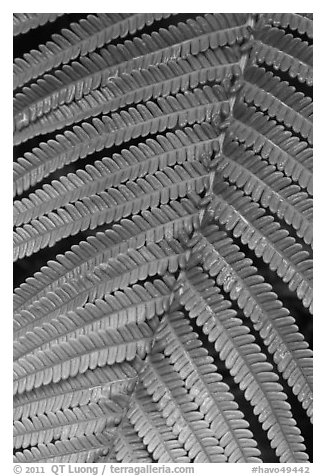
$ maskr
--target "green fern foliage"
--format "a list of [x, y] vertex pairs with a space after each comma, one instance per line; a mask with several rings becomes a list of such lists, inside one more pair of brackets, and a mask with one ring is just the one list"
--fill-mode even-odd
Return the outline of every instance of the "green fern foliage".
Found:
[[[13, 187], [15, 286], [14, 295], [13, 440], [14, 462], [217, 463], [311, 463], [313, 400], [311, 329], [313, 309], [312, 227], [313, 221], [313, 110], [312, 15], [295, 13], [203, 14], [152, 13], [63, 14], [15, 13], [13, 18], [14, 50], [14, 146]], [[42, 41], [37, 45], [34, 32], [41, 34]]]

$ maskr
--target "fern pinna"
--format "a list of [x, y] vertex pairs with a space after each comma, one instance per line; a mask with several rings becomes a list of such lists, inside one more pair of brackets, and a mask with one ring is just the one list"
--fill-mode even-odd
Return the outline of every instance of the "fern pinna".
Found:
[[14, 147], [14, 248], [16, 287], [14, 294], [14, 461], [21, 462], [175, 462], [180, 463], [311, 462], [312, 382], [311, 322], [312, 294], [312, 15], [304, 13], [224, 14], [40, 14], [18, 13], [14, 15]]

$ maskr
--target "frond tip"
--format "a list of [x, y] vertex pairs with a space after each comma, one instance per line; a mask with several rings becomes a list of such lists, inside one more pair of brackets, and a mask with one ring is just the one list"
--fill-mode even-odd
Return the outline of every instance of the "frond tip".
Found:
[[35, 29], [49, 22], [53, 22], [59, 17], [65, 14], [62, 13], [13, 13], [13, 35], [16, 36], [26, 33], [33, 29]]

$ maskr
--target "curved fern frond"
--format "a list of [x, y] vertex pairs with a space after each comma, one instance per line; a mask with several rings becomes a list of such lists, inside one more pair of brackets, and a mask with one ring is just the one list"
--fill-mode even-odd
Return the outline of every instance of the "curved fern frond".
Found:
[[16, 36], [27, 33], [31, 30], [43, 25], [49, 22], [53, 22], [59, 17], [65, 14], [62, 13], [13, 13], [13, 35]]
[[205, 53], [201, 53], [196, 56], [189, 55], [188, 57], [167, 62], [152, 66], [145, 70], [135, 70], [130, 73], [112, 78], [110, 82], [106, 87], [94, 90], [82, 98], [71, 103], [62, 105], [38, 118], [37, 111], [30, 118], [30, 123], [26, 124], [26, 116], [19, 114], [16, 118], [14, 136], [14, 146], [37, 135], [48, 133], [92, 117], [113, 112], [120, 108], [139, 103], [193, 89], [208, 82], [220, 83], [227, 77], [238, 78], [240, 74], [239, 58], [230, 47], [225, 47], [214, 50], [208, 49]]
[[282, 123], [287, 127], [298, 133], [312, 145], [313, 141], [313, 106], [311, 98], [298, 91], [286, 81], [281, 81], [279, 77], [273, 75], [272, 71], [267, 71], [263, 68], [255, 66], [247, 67], [244, 73], [244, 84], [240, 96], [246, 103], [253, 104], [263, 112], [268, 114], [269, 117], [273, 118]]
[[47, 213], [66, 205], [117, 186], [130, 180], [135, 180], [148, 174], [153, 174], [160, 170], [182, 164], [187, 161], [194, 161], [199, 159], [202, 153], [210, 154], [219, 149], [219, 140], [213, 127], [207, 123], [202, 123], [173, 132], [168, 132], [164, 135], [159, 135], [154, 139], [149, 139], [144, 143], [122, 150], [121, 154], [113, 154], [112, 158], [105, 158], [77, 171], [45, 185], [20, 201], [16, 200], [14, 204], [14, 225], [19, 226]]
[[26, 355], [14, 363], [14, 394], [29, 391], [52, 382], [56, 383], [61, 380], [65, 380], [76, 375], [85, 373], [88, 369], [92, 369], [110, 364], [133, 360], [137, 356], [143, 358], [151, 343], [153, 336], [153, 330], [150, 323], [130, 324], [119, 329], [112, 329], [95, 332], [58, 344], [52, 345], [51, 349], [38, 351], [33, 354]]
[[50, 247], [62, 239], [88, 229], [93, 229], [101, 225], [119, 221], [121, 219], [138, 213], [149, 208], [155, 208], [178, 198], [183, 198], [191, 192], [201, 193], [207, 185], [208, 174], [205, 168], [198, 162], [186, 163], [181, 166], [177, 165], [173, 168], [167, 168], [154, 174], [120, 186], [116, 189], [112, 189], [80, 200], [74, 204], [70, 203], [66, 206], [32, 221], [22, 227], [15, 228], [14, 237], [14, 261], [30, 255], [46, 247]]
[[177, 372], [173, 368], [172, 364], [159, 352], [155, 352], [149, 356], [147, 364], [140, 375], [140, 379], [165, 419], [168, 426], [172, 427], [173, 433], [177, 435], [179, 440], [187, 451], [190, 458], [196, 463], [207, 463], [211, 462], [220, 463], [226, 462], [226, 457], [208, 422], [202, 419], [204, 415], [200, 410], [187, 391], [182, 380]]
[[287, 34], [282, 30], [275, 27], [266, 26], [255, 30], [252, 56], [257, 64], [267, 64], [282, 72], [286, 72], [291, 78], [295, 78], [302, 83], [306, 82], [308, 86], [312, 86], [313, 82], [312, 53], [312, 46], [299, 38], [295, 38], [291, 33]]
[[117, 402], [109, 401], [101, 404], [95, 403], [90, 403], [84, 406], [75, 407], [71, 409], [59, 411], [55, 413], [51, 412], [29, 418], [24, 418], [20, 421], [15, 421], [13, 433], [14, 437], [14, 448], [26, 448], [40, 444], [47, 444], [56, 439], [69, 440], [72, 438], [101, 434], [106, 426], [117, 425], [121, 419], [124, 408]]
[[157, 279], [152, 283], [145, 283], [143, 287], [138, 284], [116, 292], [112, 295], [108, 295], [103, 299], [99, 299], [92, 303], [87, 303], [84, 307], [60, 316], [54, 320], [48, 321], [14, 342], [14, 360], [37, 349], [44, 350], [49, 348], [54, 344], [60, 343], [79, 336], [106, 329], [117, 329], [131, 323], [146, 322], [163, 313], [168, 306], [174, 281], [173, 277], [167, 278], [163, 281]]
[[259, 333], [280, 371], [305, 409], [308, 415], [312, 417], [312, 353], [295, 323], [295, 321], [273, 291], [269, 284], [265, 282], [263, 277], [256, 272], [256, 268], [252, 265], [252, 261], [239, 251], [239, 247], [215, 224], [207, 226], [200, 232], [195, 232], [194, 237], [189, 241], [193, 254], [189, 262], [194, 263], [196, 259], [203, 264], [204, 270], [214, 277], [218, 286], [221, 286], [231, 299], [237, 301], [239, 308], [243, 310], [244, 315], [252, 321], [255, 328]]
[[184, 382], [186, 387], [198, 406], [211, 428], [228, 458], [228, 462], [234, 463], [239, 462], [260, 462], [260, 451], [256, 448], [257, 444], [242, 413], [239, 409], [227, 385], [222, 382], [222, 377], [217, 371], [212, 358], [202, 346], [197, 334], [193, 330], [181, 311], [170, 312], [164, 316], [161, 324], [155, 336], [156, 347], [167, 356]]
[[288, 285], [291, 291], [295, 291], [305, 307], [309, 308], [312, 315], [312, 301], [313, 297], [312, 290], [312, 262], [308, 252], [303, 250], [302, 246], [291, 237], [272, 216], [266, 214], [262, 208], [234, 186], [229, 186], [224, 182], [216, 181], [213, 187], [214, 198], [207, 209], [208, 213], [213, 213], [218, 222], [225, 226], [227, 230], [232, 230], [234, 236], [241, 238], [242, 243], [247, 245], [250, 249], [254, 251], [257, 257], [262, 257], [265, 263], [269, 264], [271, 270], [276, 272]]
[[16, 313], [42, 297], [49, 291], [53, 291], [69, 280], [81, 277], [88, 273], [93, 271], [96, 266], [113, 258], [131, 248], [138, 249], [151, 242], [157, 243], [164, 238], [176, 237], [182, 231], [190, 232], [198, 226], [198, 210], [195, 205], [195, 199], [190, 200], [185, 198], [179, 201], [172, 201], [158, 208], [153, 208], [149, 211], [144, 211], [130, 219], [122, 219], [119, 224], [114, 224], [111, 229], [98, 233], [75, 245], [63, 255], [58, 255], [55, 261], [51, 261], [32, 277], [15, 290], [14, 299], [14, 309]]
[[196, 89], [192, 92], [187, 91], [183, 94], [179, 94], [165, 98], [158, 98], [157, 104], [150, 101], [129, 109], [120, 113], [114, 113], [112, 117], [104, 116], [100, 119], [94, 118], [91, 123], [84, 123], [80, 126], [74, 126], [73, 131], [67, 131], [62, 135], [57, 135], [55, 140], [51, 140], [46, 143], [41, 143], [39, 148], [34, 148], [32, 152], [28, 152], [14, 163], [14, 194], [20, 194], [46, 177], [55, 170], [93, 153], [115, 145], [119, 145], [132, 139], [174, 128], [178, 125], [182, 127], [196, 123], [209, 122], [214, 115], [218, 113], [225, 98], [225, 92], [221, 86], [204, 86], [203, 89]]
[[114, 458], [116, 462], [127, 463], [143, 463], [147, 462], [152, 463], [152, 460], [148, 454], [146, 447], [140, 438], [128, 419], [124, 418], [121, 425], [119, 425], [115, 433], [115, 439], [112, 453], [111, 450], [109, 454], [111, 458], [114, 453]]
[[161, 463], [167, 462], [180, 463], [189, 463], [190, 459], [182, 445], [169, 427], [148, 394], [140, 381], [137, 383], [137, 390], [133, 396], [128, 411], [127, 416], [145, 445], [149, 453], [153, 454], [154, 459]]
[[86, 19], [82, 19], [77, 23], [73, 23], [69, 25], [69, 29], [63, 29], [60, 34], [56, 34], [52, 35], [51, 40], [35, 49], [23, 55], [23, 58], [16, 58], [14, 62], [14, 88], [20, 87], [29, 81], [40, 76], [47, 71], [56, 68], [62, 64], [66, 64], [79, 56], [83, 56], [101, 47], [119, 37], [122, 38], [130, 34], [134, 34], [137, 30], [141, 30], [145, 25], [149, 25], [164, 18], [167, 18], [173, 14], [155, 13], [139, 13], [133, 14], [119, 13], [111, 14], [101, 13], [103, 14], [88, 15]]
[[31, 86], [23, 88], [22, 93], [17, 94], [14, 99], [14, 116], [20, 115], [23, 119], [25, 125], [27, 125], [36, 108], [38, 117], [60, 105], [79, 99], [92, 90], [107, 86], [112, 78], [136, 69], [145, 69], [152, 65], [163, 63], [175, 58], [184, 58], [191, 54], [195, 55], [210, 48], [214, 49], [221, 46], [232, 45], [239, 43], [249, 38], [249, 31], [246, 24], [247, 14], [207, 14], [194, 20], [189, 19], [184, 23], [180, 23], [176, 26], [171, 26], [167, 29], [162, 28], [150, 35], [145, 34], [116, 46], [109, 46], [89, 55], [89, 57], [83, 57], [77, 62], [65, 66], [51, 75], [46, 75]]
[[[272, 427], [280, 429], [285, 422], [279, 409], [285, 410], [287, 418], [291, 418], [289, 411], [290, 407], [287, 402], [281, 386], [277, 383], [276, 374], [272, 372], [272, 366], [266, 362], [266, 356], [261, 351], [250, 331], [236, 315], [236, 311], [231, 308], [231, 303], [225, 299], [213, 280], [208, 277], [201, 267], [193, 266], [187, 270], [181, 284], [181, 296], [180, 301], [185, 307], [189, 313], [190, 318], [196, 319], [196, 324], [202, 328], [203, 332], [207, 335], [210, 342], [214, 342], [215, 349], [219, 354], [220, 359], [224, 361], [234, 380], [244, 392], [245, 397], [254, 408], [264, 429], [268, 430]], [[278, 455], [284, 461], [294, 453], [303, 450], [301, 444], [303, 440], [295, 425], [294, 421], [288, 419], [287, 424], [289, 432], [283, 427], [284, 433], [279, 439], [281, 431], [269, 431], [268, 437], [274, 441], [273, 446], [278, 447]], [[298, 448], [292, 447], [290, 433], [298, 435], [292, 442], [299, 443]], [[304, 408], [306, 402], [298, 395]], [[281, 438], [288, 442], [284, 445], [280, 444]], [[268, 393], [274, 391], [273, 398], [269, 398]], [[286, 446], [287, 450], [283, 453]]]
[[251, 151], [245, 150], [243, 146], [239, 145], [235, 142], [226, 140], [223, 153], [214, 159], [214, 166], [217, 165], [216, 173], [221, 175], [229, 181], [236, 184], [237, 187], [242, 189], [246, 195], [250, 195], [253, 201], [261, 203], [262, 207], [268, 209], [280, 219], [292, 226], [298, 237], [304, 237], [304, 240], [312, 245], [313, 231], [311, 226], [312, 218], [312, 200], [306, 193], [302, 191], [298, 185], [292, 183], [290, 178], [284, 176], [282, 172], [276, 170], [275, 166], [269, 164]]
[[17, 394], [14, 398], [13, 415], [14, 420], [45, 414], [49, 412], [55, 413], [61, 410], [77, 407], [91, 403], [96, 403], [121, 393], [127, 394], [136, 385], [140, 365], [136, 358], [129, 363], [125, 362], [96, 368], [77, 375], [67, 380], [62, 380], [56, 383], [51, 383], [21, 394]]
[[312, 19], [309, 14], [305, 15], [300, 13], [263, 13], [261, 16], [261, 20], [265, 25], [269, 24], [285, 29], [290, 28], [292, 31], [297, 32], [301, 35], [307, 35], [311, 40], [313, 37], [313, 23]]
[[120, 289], [124, 289], [131, 284], [135, 284], [139, 280], [143, 280], [150, 276], [163, 275], [169, 272], [174, 273], [185, 264], [189, 251], [185, 250], [177, 240], [171, 239], [169, 241], [163, 240], [158, 243], [150, 243], [136, 251], [132, 249], [127, 252], [96, 267], [92, 273], [88, 273], [78, 279], [71, 279], [53, 292], [49, 292], [43, 297], [14, 317], [14, 337], [18, 338], [26, 332], [67, 312], [84, 305], [86, 301], [93, 302], [97, 299], [101, 298], [107, 293], [111, 293]]
[[86, 463], [96, 462], [98, 458], [110, 443], [110, 438], [103, 434], [98, 434], [96, 435], [85, 436], [78, 438], [73, 438], [69, 440], [59, 440], [52, 443], [36, 445], [31, 448], [16, 452], [13, 459], [16, 463], [36, 463], [40, 462], [45, 463], [55, 462], [68, 463]]
[[312, 150], [305, 141], [301, 141], [280, 125], [276, 121], [269, 119], [261, 112], [256, 112], [255, 108], [240, 103], [235, 106], [233, 113], [234, 119], [231, 123], [230, 128], [230, 133], [231, 137], [244, 144], [245, 148], [252, 148], [255, 153], [259, 153], [263, 159], [267, 159], [270, 164], [274, 165], [287, 176], [299, 184], [302, 188], [307, 189], [312, 195], [312, 159], [313, 155]]

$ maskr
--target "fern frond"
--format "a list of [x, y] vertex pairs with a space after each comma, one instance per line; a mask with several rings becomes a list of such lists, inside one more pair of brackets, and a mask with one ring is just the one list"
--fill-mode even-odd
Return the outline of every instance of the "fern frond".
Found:
[[158, 98], [157, 104], [150, 101], [129, 109], [120, 113], [113, 113], [112, 117], [104, 116], [100, 119], [94, 118], [91, 123], [84, 123], [80, 126], [74, 126], [73, 131], [67, 131], [62, 135], [57, 135], [55, 140], [51, 140], [46, 143], [41, 143], [39, 148], [34, 148], [32, 152], [28, 152], [14, 163], [14, 194], [20, 194], [46, 177], [55, 170], [93, 153], [115, 145], [119, 145], [133, 138], [155, 133], [174, 128], [178, 125], [182, 127], [196, 123], [209, 122], [214, 114], [218, 113], [225, 98], [225, 93], [222, 87], [218, 86], [210, 87], [205, 85], [202, 89], [196, 89], [192, 92], [187, 91], [183, 94], [179, 94], [165, 98]]
[[93, 271], [96, 266], [122, 253], [126, 253], [131, 248], [138, 249], [151, 242], [159, 242], [164, 238], [177, 237], [181, 231], [191, 232], [198, 224], [198, 211], [194, 201], [184, 198], [179, 202], [173, 201], [158, 208], [153, 208], [129, 219], [122, 219], [119, 224], [114, 224], [111, 229], [98, 233], [94, 236], [88, 237], [86, 241], [81, 242], [63, 255], [58, 255], [55, 261], [51, 261], [32, 277], [15, 290], [14, 299], [14, 309], [16, 313], [42, 297], [49, 291], [53, 291], [69, 280], [81, 277], [87, 273]]
[[78, 373], [85, 373], [88, 369], [92, 369], [110, 364], [133, 360], [137, 356], [143, 358], [151, 343], [153, 336], [153, 331], [150, 320], [149, 323], [130, 324], [119, 329], [112, 329], [95, 332], [58, 344], [53, 345], [50, 349], [27, 355], [17, 360], [14, 364], [14, 394], [29, 391], [52, 382], [56, 383], [74, 376]]
[[17, 94], [14, 99], [14, 117], [21, 115], [26, 126], [29, 122], [30, 118], [36, 108], [38, 117], [54, 109], [60, 104], [65, 104], [79, 99], [92, 90], [107, 86], [112, 78], [136, 69], [145, 69], [152, 65], [163, 63], [175, 58], [184, 58], [191, 54], [195, 55], [208, 49], [239, 43], [249, 38], [249, 31], [246, 24], [247, 14], [208, 14], [193, 20], [189, 19], [184, 23], [180, 23], [176, 26], [171, 26], [167, 29], [162, 28], [150, 35], [144, 35], [114, 46], [110, 45], [87, 57], [83, 57], [77, 62], [65, 66], [51, 75], [46, 75], [31, 86], [23, 88], [22, 93]]
[[237, 301], [239, 308], [243, 310], [244, 315], [252, 321], [255, 328], [259, 333], [284, 378], [302, 403], [307, 412], [308, 416], [312, 417], [312, 353], [295, 323], [295, 321], [272, 290], [272, 288], [256, 270], [249, 258], [239, 251], [239, 247], [215, 224], [207, 226], [200, 232], [196, 232], [189, 244], [192, 248], [193, 255], [189, 261], [194, 263], [196, 259], [203, 263], [204, 270], [214, 277], [218, 286], [223, 287], [224, 291], [229, 294], [231, 299]]
[[13, 419], [18, 420], [48, 413], [49, 412], [55, 413], [59, 411], [101, 401], [123, 393], [127, 394], [135, 385], [140, 367], [138, 360], [134, 359], [133, 361], [99, 367], [89, 370], [82, 374], [78, 374], [72, 378], [43, 386], [24, 393], [15, 395], [13, 409]]
[[295, 132], [298, 133], [312, 145], [313, 141], [313, 106], [311, 98], [298, 91], [286, 81], [281, 81], [279, 77], [273, 75], [273, 73], [257, 66], [247, 67], [244, 73], [244, 85], [241, 91], [240, 96], [246, 103], [253, 104], [263, 112], [268, 114], [269, 117], [274, 118]]
[[253, 201], [261, 203], [262, 207], [268, 209], [280, 219], [292, 226], [298, 237], [304, 237], [304, 240], [312, 245], [313, 234], [312, 225], [312, 200], [306, 193], [302, 191], [298, 185], [292, 183], [290, 178], [284, 176], [282, 172], [276, 170], [275, 166], [269, 164], [251, 151], [247, 150], [242, 146], [232, 141], [226, 140], [223, 154], [215, 158], [216, 171], [229, 181], [242, 189], [246, 195], [250, 195]]
[[274, 120], [269, 119], [261, 112], [256, 112], [255, 108], [240, 103], [235, 106], [233, 111], [234, 119], [231, 123], [230, 128], [231, 137], [244, 144], [245, 148], [252, 148], [255, 153], [259, 153], [263, 159], [267, 159], [270, 164], [274, 165], [287, 176], [291, 178], [294, 182], [298, 182], [300, 186], [312, 194], [313, 185], [312, 184], [312, 161], [313, 155], [312, 150], [305, 141], [301, 141]]
[[107, 400], [105, 404], [91, 403], [71, 409], [59, 411], [55, 413], [50, 412], [29, 418], [24, 418], [20, 421], [15, 421], [13, 433], [14, 437], [14, 446], [16, 449], [25, 448], [39, 444], [47, 444], [54, 440], [61, 439], [63, 442], [72, 438], [101, 434], [104, 430], [106, 426], [113, 426], [118, 424], [122, 417], [124, 409], [121, 403], [121, 395], [120, 402]]
[[189, 463], [190, 459], [182, 445], [174, 434], [161, 415], [156, 406], [147, 393], [140, 380], [137, 385], [137, 390], [134, 394], [131, 400], [127, 415], [131, 423], [147, 448], [148, 452], [152, 454], [154, 459], [161, 463], [167, 462], [180, 463]]
[[186, 257], [190, 253], [185, 250], [177, 240], [172, 239], [168, 241], [162, 240], [159, 244], [150, 243], [137, 251], [132, 249], [123, 255], [111, 260], [107, 264], [103, 264], [96, 267], [93, 272], [74, 280], [70, 280], [54, 292], [50, 292], [26, 310], [22, 310], [20, 314], [16, 314], [14, 320], [14, 335], [17, 339], [26, 332], [65, 313], [85, 304], [87, 300], [93, 302], [106, 294], [125, 288], [131, 284], [135, 284], [139, 279], [143, 280], [149, 276], [162, 275], [168, 272], [174, 273], [185, 264]]
[[265, 25], [269, 24], [285, 29], [290, 28], [292, 31], [297, 32], [301, 35], [307, 35], [311, 40], [313, 37], [313, 23], [312, 18], [303, 14], [295, 13], [263, 13], [261, 16], [261, 20]]
[[13, 35], [16, 36], [27, 33], [31, 30], [43, 25], [49, 22], [53, 22], [59, 17], [63, 15], [63, 13], [13, 13]]
[[302, 83], [307, 83], [308, 87], [313, 85], [313, 72], [312, 63], [313, 57], [312, 50], [312, 46], [298, 38], [294, 38], [292, 34], [287, 34], [282, 30], [275, 27], [266, 26], [255, 31], [252, 55], [255, 61], [259, 64], [267, 64], [282, 72], [286, 72], [291, 78], [295, 78]]
[[156, 348], [167, 356], [184, 382], [186, 387], [201, 411], [228, 458], [230, 463], [243, 462], [256, 462], [261, 461], [259, 457], [260, 451], [256, 448], [257, 444], [242, 413], [239, 409], [227, 385], [222, 382], [222, 377], [217, 371], [212, 358], [203, 346], [197, 334], [193, 332], [183, 313], [179, 311], [173, 312], [165, 315], [155, 337]]
[[35, 463], [39, 462], [46, 463], [54, 463], [58, 462], [65, 463], [87, 463], [96, 462], [99, 455], [107, 448], [110, 443], [110, 438], [102, 434], [97, 434], [63, 441], [59, 440], [52, 443], [36, 445], [31, 448], [16, 452], [13, 459], [16, 463]]
[[29, 81], [40, 76], [47, 71], [56, 68], [62, 64], [66, 64], [79, 56], [83, 56], [101, 47], [117, 38], [122, 38], [129, 34], [133, 34], [144, 27], [169, 16], [173, 14], [155, 13], [139, 13], [133, 14], [119, 13], [111, 14], [101, 13], [103, 14], [88, 15], [86, 19], [82, 19], [77, 23], [71, 23], [68, 29], [63, 29], [60, 34], [55, 34], [51, 36], [51, 40], [35, 49], [23, 55], [23, 58], [16, 58], [13, 65], [14, 77], [14, 88], [20, 87]]
[[[143, 463], [147, 462], [152, 463], [152, 460], [148, 454], [146, 447], [140, 438], [128, 419], [124, 418], [123, 422], [117, 429], [115, 434], [114, 449], [114, 457], [117, 462], [126, 463]], [[107, 461], [107, 458], [104, 459]], [[111, 458], [111, 451], [110, 456]]]
[[226, 457], [208, 422], [202, 419], [204, 416], [185, 388], [182, 380], [179, 375], [173, 368], [172, 364], [158, 351], [149, 355], [148, 364], [140, 375], [140, 379], [161, 412], [166, 421], [166, 424], [171, 427], [174, 434], [178, 436], [179, 441], [183, 444], [186, 451], [194, 463], [207, 463], [211, 462], [220, 463], [226, 462]]
[[247, 327], [243, 325], [242, 320], [236, 317], [236, 312], [231, 309], [231, 303], [224, 298], [215, 284], [200, 267], [193, 266], [187, 270], [181, 289], [181, 301], [189, 312], [191, 318], [195, 318], [198, 325], [202, 327], [211, 342], [214, 342], [215, 348], [236, 382], [244, 393], [245, 397], [254, 408], [254, 413], [259, 415], [259, 419], [281, 462], [306, 461], [307, 457], [302, 437], [290, 410], [290, 406], [285, 395], [271, 364], [266, 362], [266, 358]]
[[291, 291], [295, 291], [305, 307], [309, 308], [312, 315], [312, 262], [308, 252], [304, 250], [286, 230], [260, 207], [248, 197], [244, 196], [244, 192], [238, 190], [233, 186], [229, 186], [225, 183], [216, 181], [213, 187], [214, 198], [206, 211], [213, 213], [215, 218], [228, 230], [232, 230], [234, 236], [241, 238], [242, 243], [248, 245], [249, 249], [253, 250], [257, 257], [262, 257], [265, 263], [269, 264], [271, 270], [276, 272], [288, 285]]
[[54, 344], [64, 342], [79, 336], [106, 329], [117, 329], [131, 323], [138, 323], [150, 320], [162, 314], [169, 305], [174, 280], [173, 276], [162, 281], [157, 279], [152, 283], [148, 282], [141, 286], [137, 283], [133, 286], [106, 296], [105, 299], [99, 299], [92, 303], [87, 303], [84, 307], [60, 316], [54, 320], [48, 321], [14, 342], [14, 360], [25, 354], [40, 349], [44, 350], [49, 348]]
[[18, 226], [31, 220], [68, 204], [101, 192], [131, 180], [143, 177], [148, 173], [152, 174], [169, 167], [182, 164], [187, 161], [198, 161], [202, 153], [210, 154], [219, 149], [219, 140], [213, 127], [207, 123], [202, 123], [173, 132], [168, 132], [164, 135], [159, 135], [154, 139], [149, 139], [144, 143], [122, 150], [121, 154], [113, 154], [112, 158], [104, 158], [100, 161], [96, 161], [93, 165], [87, 165], [85, 170], [79, 169], [75, 174], [71, 173], [42, 187], [20, 201], [14, 201], [14, 225]]
[[135, 284], [139, 280], [143, 280], [149, 276], [163, 275], [169, 272], [174, 273], [185, 264], [189, 251], [185, 250], [177, 240], [172, 239], [168, 241], [163, 240], [158, 243], [150, 243], [146, 246], [141, 247], [138, 251], [132, 249], [116, 258], [112, 258], [107, 264], [104, 263], [96, 267], [92, 273], [88, 273], [80, 278], [70, 280], [53, 292], [49, 292], [43, 297], [25, 310], [14, 316], [14, 337], [18, 338], [26, 332], [65, 313], [83, 305], [88, 301], [93, 302], [107, 293], [111, 293], [120, 289], [124, 289], [131, 284]]
[[198, 162], [186, 162], [181, 166], [177, 165], [173, 168], [168, 167], [156, 173], [118, 187], [80, 200], [74, 204], [70, 203], [66, 206], [32, 221], [16, 229], [14, 233], [14, 261], [30, 255], [46, 247], [50, 247], [62, 239], [88, 229], [93, 229], [101, 225], [119, 221], [121, 219], [138, 213], [149, 208], [155, 208], [178, 198], [183, 198], [191, 192], [201, 193], [207, 185], [208, 174], [205, 168]]
[[209, 81], [220, 83], [227, 77], [237, 78], [240, 74], [239, 57], [228, 47], [213, 50], [209, 49], [205, 52], [194, 56], [190, 55], [187, 57], [152, 66], [145, 70], [134, 70], [129, 74], [113, 77], [107, 86], [90, 92], [82, 98], [71, 103], [62, 105], [38, 118], [36, 110], [30, 121], [27, 125], [26, 116], [19, 114], [16, 118], [14, 136], [14, 146], [37, 135], [48, 133], [92, 117], [113, 112], [120, 108], [162, 97], [193, 89]]
[[[224, 143], [223, 154], [216, 157], [215, 162], [217, 166], [217, 173], [220, 173], [231, 182], [242, 188], [245, 194], [251, 196], [254, 201], [259, 202], [264, 208], [268, 208], [271, 212], [276, 214], [279, 218], [284, 220], [295, 229], [300, 230], [300, 226], [304, 225], [306, 221], [312, 220], [312, 199], [297, 185], [292, 183], [291, 178], [284, 176], [282, 172], [277, 170], [275, 166], [270, 164], [250, 150], [246, 150], [244, 146], [226, 138]], [[303, 227], [299, 233], [301, 235], [305, 233], [308, 241], [312, 241], [312, 233]]]

